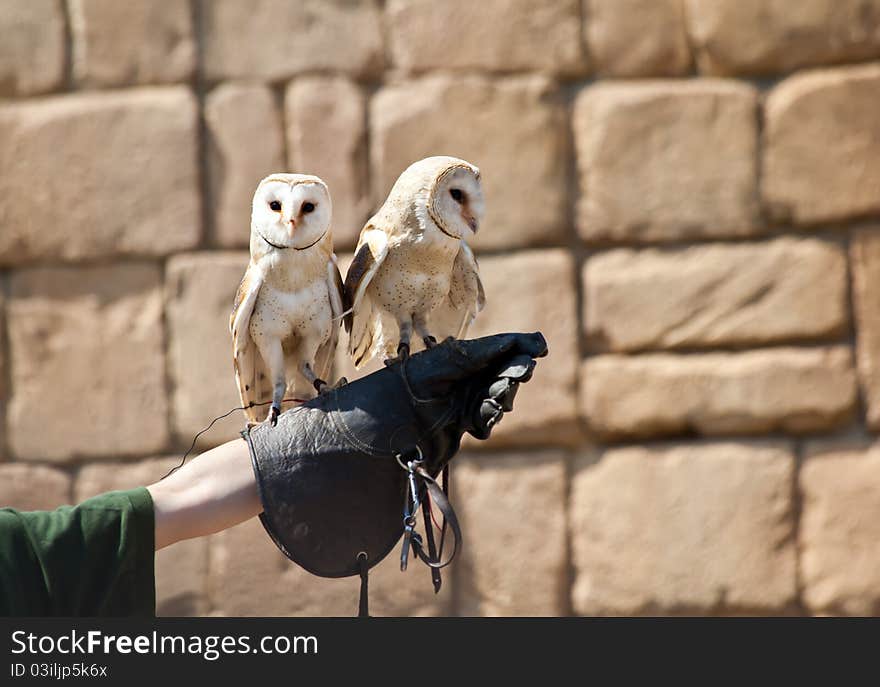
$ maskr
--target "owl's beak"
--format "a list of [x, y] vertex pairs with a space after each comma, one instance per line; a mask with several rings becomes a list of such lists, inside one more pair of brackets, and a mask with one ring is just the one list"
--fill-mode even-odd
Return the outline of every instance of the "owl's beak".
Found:
[[289, 223], [289, 233], [292, 238], [294, 234], [296, 227], [296, 221], [295, 219], [291, 219]]
[[468, 213], [463, 213], [467, 224], [475, 235], [478, 231], [479, 227], [477, 219], [473, 216]]

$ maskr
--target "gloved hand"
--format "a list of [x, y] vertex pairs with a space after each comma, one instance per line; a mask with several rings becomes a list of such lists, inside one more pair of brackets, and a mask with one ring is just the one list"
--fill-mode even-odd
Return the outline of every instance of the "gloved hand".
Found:
[[510, 333], [469, 340], [450, 340], [320, 396], [279, 416], [277, 426], [258, 425], [242, 433], [249, 444], [264, 511], [260, 518], [276, 544], [290, 558], [314, 574], [335, 578], [360, 573], [359, 553], [370, 568], [384, 558], [403, 533], [402, 510], [408, 487], [408, 472], [401, 466], [416, 457], [423, 458], [426, 472], [435, 477], [458, 450], [464, 431], [485, 440], [504, 413], [509, 412], [520, 384], [530, 379], [536, 359], [548, 353], [543, 335]]
[[[457, 443], [465, 431], [480, 439], [488, 438], [494, 425], [500, 421], [503, 413], [511, 410], [520, 383], [527, 382], [531, 377], [537, 358], [547, 354], [546, 342], [540, 333], [530, 334], [501, 334], [473, 340], [460, 340], [450, 339], [431, 349], [412, 356], [403, 363], [397, 363], [389, 368], [401, 377], [413, 403], [413, 410], [424, 426], [433, 426], [439, 421], [438, 412], [443, 411], [445, 429], [451, 432], [450, 443], [457, 451]], [[444, 413], [447, 406], [455, 411], [449, 417]]]
[[534, 358], [546, 356], [547, 350], [546, 342], [540, 333], [530, 334], [501, 334], [473, 340], [448, 340], [431, 350], [413, 356], [404, 363], [394, 366], [407, 382], [412, 396], [418, 400], [450, 398], [461, 413], [453, 422], [460, 436], [466, 431], [479, 439], [488, 438], [494, 425], [500, 421], [503, 413], [511, 410], [519, 385], [530, 380], [536, 362]]

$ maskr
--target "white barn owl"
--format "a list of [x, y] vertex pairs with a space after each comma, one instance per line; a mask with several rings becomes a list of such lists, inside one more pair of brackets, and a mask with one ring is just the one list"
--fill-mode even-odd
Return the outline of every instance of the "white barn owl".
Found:
[[331, 229], [332, 204], [326, 184], [315, 175], [271, 174], [260, 182], [253, 198], [250, 243], [250, 263], [238, 289], [230, 319], [235, 374], [241, 400], [250, 422], [256, 422], [261, 409], [250, 405], [271, 402], [266, 419], [274, 424], [288, 388], [297, 398], [306, 399], [323, 390], [331, 367], [343, 310], [343, 287], [333, 251]]
[[426, 348], [449, 336], [461, 338], [486, 301], [476, 261], [467, 241], [478, 229], [485, 209], [479, 169], [468, 162], [452, 157], [439, 156], [424, 159], [409, 166], [397, 180], [384, 204], [362, 229], [354, 258], [346, 277], [345, 290], [353, 315], [346, 323], [350, 336], [349, 351], [358, 369], [374, 356], [382, 356], [388, 361], [405, 358], [409, 354], [413, 328]]

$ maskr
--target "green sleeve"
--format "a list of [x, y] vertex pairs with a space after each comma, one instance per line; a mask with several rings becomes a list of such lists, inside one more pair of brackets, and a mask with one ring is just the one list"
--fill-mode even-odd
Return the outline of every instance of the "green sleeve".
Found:
[[0, 509], [0, 616], [155, 616], [154, 552], [154, 510], [149, 492], [143, 487], [134, 490], [110, 492], [89, 499], [76, 506], [64, 506], [53, 511], [20, 512], [13, 509]]

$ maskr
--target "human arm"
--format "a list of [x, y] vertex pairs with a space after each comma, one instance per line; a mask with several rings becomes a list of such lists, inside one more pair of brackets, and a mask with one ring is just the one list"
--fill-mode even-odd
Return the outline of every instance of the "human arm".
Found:
[[211, 534], [233, 526], [258, 515], [262, 510], [247, 445], [242, 439], [236, 439], [205, 452], [167, 477], [147, 487], [154, 505], [155, 528], [155, 551], [182, 540]]

